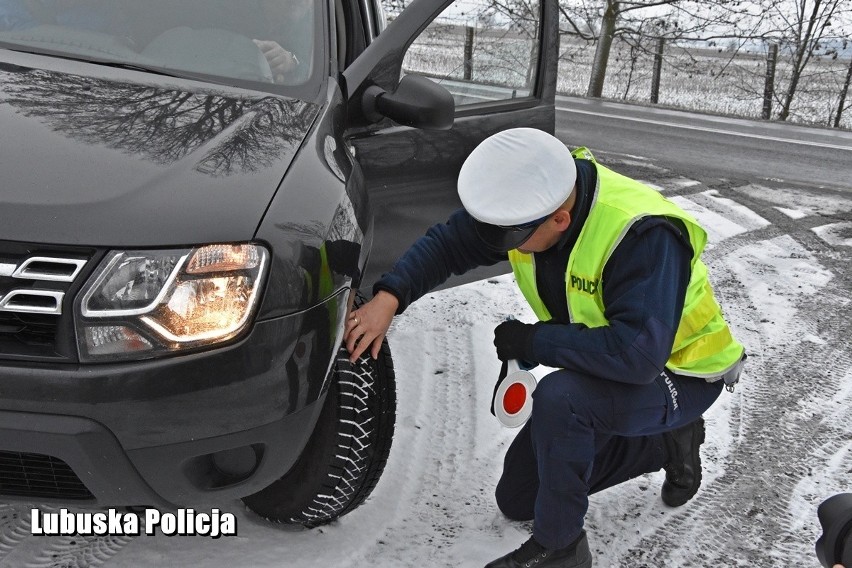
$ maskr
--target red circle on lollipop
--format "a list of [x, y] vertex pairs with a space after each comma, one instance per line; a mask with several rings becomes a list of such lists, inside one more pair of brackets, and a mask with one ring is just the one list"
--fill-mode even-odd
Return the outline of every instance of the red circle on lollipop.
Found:
[[524, 384], [518, 382], [510, 385], [503, 397], [503, 407], [505, 412], [510, 415], [515, 415], [523, 409], [527, 399], [527, 390]]

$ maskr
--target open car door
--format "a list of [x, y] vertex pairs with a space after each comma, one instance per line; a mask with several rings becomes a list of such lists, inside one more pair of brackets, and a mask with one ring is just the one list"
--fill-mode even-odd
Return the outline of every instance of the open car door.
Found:
[[[558, 52], [558, 14], [556, 2], [549, 0], [507, 0], [499, 3], [492, 0], [415, 0], [397, 15], [385, 0], [389, 25], [343, 73], [352, 116], [360, 115], [347, 135], [363, 173], [375, 216], [375, 232], [370, 265], [363, 281], [368, 287], [420, 235], [432, 224], [446, 220], [451, 212], [461, 206], [456, 193], [456, 177], [465, 158], [485, 138], [503, 129], [526, 126], [553, 133], [555, 121], [554, 101]], [[431, 93], [414, 84], [424, 77], [451, 93], [454, 110], [440, 109], [440, 94]], [[388, 109], [388, 105], [377, 104], [383, 93], [397, 95], [397, 108]], [[405, 112], [408, 103], [421, 109]], [[442, 119], [441, 112], [451, 112], [450, 120]]]

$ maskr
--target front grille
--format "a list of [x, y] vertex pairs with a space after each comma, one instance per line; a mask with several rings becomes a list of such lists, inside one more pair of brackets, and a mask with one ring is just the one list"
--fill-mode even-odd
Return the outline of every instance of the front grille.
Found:
[[55, 457], [39, 454], [4, 451], [0, 451], [0, 494], [9, 496], [73, 500], [93, 500], [94, 496], [65, 462]]
[[0, 241], [0, 359], [49, 360], [74, 360], [76, 351], [73, 341], [73, 318], [69, 311], [70, 301], [90, 268], [88, 264], [93, 254], [93, 250]]
[[0, 312], [0, 344], [4, 341], [17, 343], [12, 350], [17, 351], [24, 351], [31, 348], [52, 347], [56, 336], [59, 318], [49, 315], [6, 312]]

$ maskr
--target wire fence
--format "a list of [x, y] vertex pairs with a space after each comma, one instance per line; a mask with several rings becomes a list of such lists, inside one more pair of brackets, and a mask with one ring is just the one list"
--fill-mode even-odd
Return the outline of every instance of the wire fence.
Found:
[[[692, 48], [667, 43], [660, 73], [659, 104], [680, 109], [762, 119], [766, 75], [768, 46], [751, 52]], [[802, 76], [791, 106], [789, 121], [818, 125], [833, 126], [851, 60], [843, 57], [816, 57]], [[655, 38], [648, 38], [644, 45], [640, 42], [615, 41], [611, 51], [603, 94], [605, 98], [648, 104], [651, 98]], [[562, 94], [585, 95], [591, 74], [594, 46], [563, 37], [557, 89]], [[789, 83], [792, 70], [790, 59], [779, 54], [775, 74], [771, 118], [777, 118], [784, 90]], [[852, 129], [852, 109], [846, 108], [840, 123], [841, 128]]]

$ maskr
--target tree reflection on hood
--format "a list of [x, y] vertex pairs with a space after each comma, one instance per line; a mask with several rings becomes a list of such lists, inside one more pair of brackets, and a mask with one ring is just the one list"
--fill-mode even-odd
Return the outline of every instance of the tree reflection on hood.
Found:
[[201, 153], [194, 166], [195, 170], [216, 177], [254, 171], [271, 166], [280, 154], [295, 151], [319, 111], [315, 104], [270, 95], [240, 98], [215, 92], [189, 92], [171, 88], [101, 79], [43, 70], [32, 70], [5, 64], [0, 67], [0, 104], [9, 104], [25, 116], [38, 118], [52, 129], [80, 142], [101, 145], [165, 165], [177, 162], [195, 152]]

